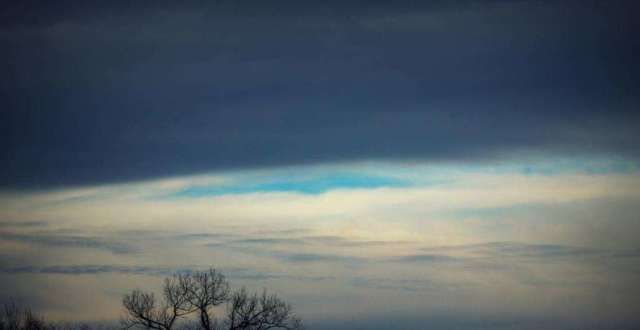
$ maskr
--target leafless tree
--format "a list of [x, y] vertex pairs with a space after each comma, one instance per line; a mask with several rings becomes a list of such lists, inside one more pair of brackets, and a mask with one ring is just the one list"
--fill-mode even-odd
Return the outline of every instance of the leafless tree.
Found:
[[16, 330], [21, 328], [21, 314], [20, 310], [14, 301], [4, 304], [1, 317], [0, 318], [0, 329], [11, 330]]
[[184, 274], [174, 275], [174, 279], [179, 285], [179, 291], [184, 293], [186, 298], [193, 311], [198, 311], [200, 324], [203, 329], [209, 330], [216, 329], [218, 326], [216, 321], [212, 314], [212, 308], [222, 304], [228, 301], [230, 291], [228, 283], [223, 275], [214, 269], [204, 272], [196, 272], [189, 274]]
[[122, 303], [126, 310], [126, 314], [121, 322], [124, 328], [140, 327], [148, 329], [165, 330], [171, 330], [178, 318], [192, 312], [193, 310], [187, 299], [187, 294], [179, 283], [176, 277], [165, 279], [163, 290], [163, 299], [161, 303], [157, 302], [154, 294], [139, 290], [135, 290], [130, 294], [124, 296]]
[[274, 294], [268, 295], [265, 289], [261, 295], [255, 294], [249, 294], [244, 287], [233, 294], [229, 302], [227, 321], [229, 330], [238, 330], [243, 329], [256, 330], [279, 329], [302, 329], [302, 324], [300, 320], [293, 316], [291, 306], [282, 300]]
[[29, 308], [21, 309], [13, 300], [11, 302], [4, 304], [2, 312], [0, 316], [0, 330], [43, 330], [47, 328], [47, 326], [43, 318], [35, 314]]
[[47, 326], [44, 320], [41, 316], [35, 314], [28, 308], [23, 311], [23, 329], [28, 330], [43, 330], [47, 328]]
[[[214, 269], [208, 271], [177, 274], [166, 279], [164, 283], [162, 303], [158, 303], [153, 293], [149, 293], [138, 290], [124, 296], [123, 303], [126, 313], [121, 324], [127, 329], [133, 327], [160, 330], [170, 330], [176, 325], [176, 321], [183, 316], [193, 313], [197, 314], [197, 322], [190, 322], [182, 323], [180, 328], [190, 329], [217, 330], [227, 329], [232, 330], [302, 329], [302, 322], [294, 316], [291, 306], [275, 295], [268, 295], [265, 290], [262, 295], [250, 294], [243, 288], [231, 294], [229, 285], [224, 276]], [[215, 315], [216, 307], [224, 304], [227, 306], [225, 316], [220, 318]]]

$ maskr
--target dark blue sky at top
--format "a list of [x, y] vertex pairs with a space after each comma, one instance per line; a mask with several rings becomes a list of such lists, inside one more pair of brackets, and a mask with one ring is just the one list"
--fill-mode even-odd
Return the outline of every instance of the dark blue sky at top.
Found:
[[215, 170], [368, 159], [477, 160], [491, 159], [513, 152], [531, 151], [570, 154], [606, 154], [638, 159], [640, 69], [636, 60], [640, 45], [637, 1], [314, 1], [131, 2], [17, 1], [0, 5], [0, 144], [0, 188], [35, 188], [126, 181]]

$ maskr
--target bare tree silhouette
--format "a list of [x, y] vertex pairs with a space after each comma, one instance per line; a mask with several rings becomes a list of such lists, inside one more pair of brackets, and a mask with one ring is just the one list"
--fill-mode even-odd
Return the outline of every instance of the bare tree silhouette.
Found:
[[242, 288], [233, 294], [230, 300], [230, 305], [227, 323], [229, 330], [252, 329], [302, 329], [302, 322], [296, 318], [292, 318], [291, 306], [283, 301], [275, 295], [268, 295], [265, 289], [261, 295], [247, 293], [246, 289]]
[[[176, 324], [177, 320], [192, 313], [197, 315], [197, 322], [192, 327], [207, 330], [261, 330], [274, 329], [297, 330], [303, 328], [302, 323], [293, 313], [291, 306], [274, 294], [267, 294], [266, 289], [261, 295], [248, 293], [246, 289], [242, 288], [232, 293], [226, 278], [221, 274], [212, 268], [207, 271], [198, 271], [190, 273], [176, 274], [164, 280], [162, 301], [158, 302], [154, 294], [136, 290], [124, 296], [122, 303], [126, 313], [122, 320], [123, 328], [140, 328], [162, 330], [171, 330]], [[221, 319], [216, 314], [216, 307], [226, 304], [226, 314]]]
[[[184, 274], [174, 275], [174, 279], [180, 287], [180, 291], [184, 293], [188, 302], [193, 309], [199, 313], [200, 326], [204, 329], [214, 329], [215, 320], [212, 315], [212, 308], [228, 301], [230, 296], [230, 289], [228, 283], [222, 274], [213, 269], [206, 272], [197, 272], [190, 274]], [[219, 325], [215, 324], [216, 328]]]
[[1, 311], [0, 318], [0, 330], [43, 330], [47, 328], [47, 326], [42, 318], [34, 313], [28, 308], [23, 309], [19, 308], [15, 302], [11, 300], [11, 302], [4, 304], [3, 310]]

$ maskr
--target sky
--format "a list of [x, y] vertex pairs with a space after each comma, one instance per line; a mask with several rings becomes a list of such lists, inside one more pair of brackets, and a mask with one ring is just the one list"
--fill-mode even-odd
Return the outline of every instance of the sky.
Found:
[[640, 151], [640, 70], [636, 59], [640, 46], [636, 1], [463, 0], [457, 1], [222, 1], [134, 2], [24, 1], [0, 5], [0, 283], [1, 301], [13, 298], [54, 320], [117, 321], [122, 294], [138, 287], [157, 291], [164, 276], [181, 271], [216, 267], [225, 273], [234, 287], [267, 288], [289, 301], [310, 329], [534, 329], [639, 328], [637, 298], [640, 293]]

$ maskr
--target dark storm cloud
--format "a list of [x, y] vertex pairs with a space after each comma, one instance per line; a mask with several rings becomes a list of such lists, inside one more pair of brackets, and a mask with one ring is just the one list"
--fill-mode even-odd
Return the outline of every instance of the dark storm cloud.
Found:
[[131, 180], [220, 169], [377, 158], [449, 160], [484, 159], [512, 151], [533, 149], [554, 152], [603, 153], [637, 157], [639, 69], [634, 57], [639, 48], [634, 13], [639, 9], [635, 1], [392, 1], [326, 1], [314, 4], [290, 1], [218, 1], [214, 3], [130, 2], [24, 2], [4, 3], [0, 11], [0, 57], [1, 137], [0, 185], [6, 187], [39, 187]]

